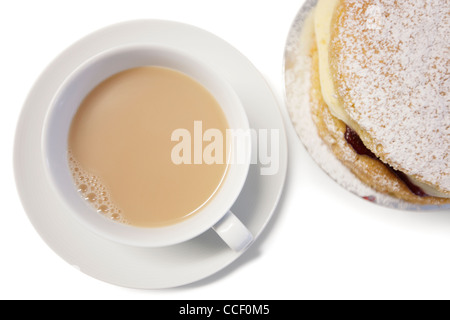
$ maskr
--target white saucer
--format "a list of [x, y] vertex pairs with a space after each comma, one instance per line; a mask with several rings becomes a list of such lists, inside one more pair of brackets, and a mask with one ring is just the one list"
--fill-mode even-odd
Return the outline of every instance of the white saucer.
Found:
[[71, 71], [87, 59], [103, 50], [119, 45], [131, 43], [155, 43], [174, 46], [187, 51], [210, 64], [230, 82], [240, 97], [247, 112], [251, 127], [255, 129], [278, 129], [280, 133], [280, 165], [278, 174], [271, 176], [260, 176], [259, 165], [251, 165], [248, 179], [242, 193], [232, 209], [253, 234], [257, 238], [271, 218], [282, 193], [287, 169], [287, 144], [284, 126], [278, 103], [266, 81], [254, 66], [238, 51], [218, 37], [195, 27], [174, 22], [151, 20], [142, 20], [122, 23], [105, 28], [90, 35], [79, 41], [56, 58], [40, 77], [31, 91], [22, 111], [17, 128], [14, 155], [16, 182], [23, 205], [32, 223], [40, 235], [53, 250], [69, 263], [75, 266], [88, 275], [103, 281], [124, 287], [150, 289], [175, 287], [188, 284], [205, 278], [224, 268], [237, 259], [243, 253], [236, 253], [229, 249], [212, 230], [190, 241], [171, 247], [155, 249], [146, 249], [124, 246], [104, 239], [87, 230], [65, 212], [63, 205], [52, 191], [45, 177], [41, 153], [41, 134], [44, 116], [51, 100], [58, 87]]
[[338, 160], [330, 149], [322, 140], [319, 136], [315, 125], [313, 122], [310, 111], [309, 88], [309, 81], [310, 63], [308, 55], [309, 51], [309, 38], [303, 39], [303, 30], [308, 31], [307, 27], [305, 23], [310, 13], [316, 5], [318, 0], [307, 0], [302, 6], [292, 24], [286, 43], [284, 73], [285, 82], [286, 104], [292, 123], [300, 139], [315, 162], [334, 180], [347, 190], [358, 196], [383, 206], [399, 209], [419, 211], [424, 210], [446, 210], [450, 209], [450, 204], [442, 205], [415, 205], [388, 195], [380, 193], [363, 183], [343, 164]]

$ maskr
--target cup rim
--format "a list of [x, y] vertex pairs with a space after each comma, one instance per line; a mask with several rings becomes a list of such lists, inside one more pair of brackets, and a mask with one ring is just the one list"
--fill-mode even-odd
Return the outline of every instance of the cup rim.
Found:
[[[150, 52], [161, 51], [175, 56], [186, 62], [194, 64], [209, 75], [235, 104], [234, 110], [239, 113], [240, 120], [244, 126], [240, 129], [249, 130], [250, 126], [247, 115], [240, 99], [232, 86], [210, 66], [192, 56], [186, 52], [170, 46], [158, 44], [126, 44], [106, 50], [89, 58], [71, 72], [58, 89], [51, 102], [44, 120], [42, 135], [42, 146], [46, 174], [52, 187], [58, 196], [64, 203], [66, 208], [78, 221], [95, 233], [107, 239], [127, 245], [142, 247], [162, 247], [176, 244], [187, 241], [198, 236], [212, 227], [228, 212], [239, 196], [247, 178], [250, 166], [252, 148], [250, 138], [246, 154], [246, 162], [238, 164], [229, 163], [227, 175], [214, 198], [210, 200], [206, 207], [199, 210], [193, 216], [171, 225], [151, 228], [128, 225], [110, 220], [97, 213], [86, 201], [82, 199], [76, 191], [75, 184], [72, 184], [73, 194], [85, 203], [85, 210], [90, 210], [92, 214], [83, 214], [69, 203], [68, 197], [73, 197], [64, 193], [58, 185], [56, 174], [53, 168], [49, 153], [51, 148], [50, 144], [51, 126], [55, 113], [56, 106], [66, 92], [83, 74], [108, 57], [142, 50]], [[220, 213], [210, 212], [215, 207], [210, 205], [216, 201], [217, 195], [221, 194], [224, 184], [230, 184], [228, 175], [232, 170], [238, 173], [233, 183], [233, 188], [228, 187], [230, 194], [227, 198], [227, 205], [223, 207]], [[182, 229], [186, 230], [190, 228], [189, 232], [178, 232]], [[196, 80], [192, 75], [184, 73]], [[222, 107], [227, 118], [228, 114]], [[87, 92], [91, 90], [96, 86], [92, 86]], [[170, 237], [164, 235], [171, 233]], [[172, 69], [182, 72], [176, 68]], [[68, 170], [68, 160], [66, 164]]]

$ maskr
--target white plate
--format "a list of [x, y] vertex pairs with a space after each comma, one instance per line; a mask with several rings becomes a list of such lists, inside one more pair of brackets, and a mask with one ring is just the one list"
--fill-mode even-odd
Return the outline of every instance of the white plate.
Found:
[[64, 206], [52, 191], [45, 177], [41, 153], [41, 134], [44, 116], [51, 100], [60, 84], [73, 70], [87, 59], [108, 48], [131, 43], [154, 43], [174, 46], [187, 51], [211, 65], [230, 82], [240, 97], [247, 112], [251, 127], [255, 129], [278, 129], [280, 133], [280, 165], [278, 174], [270, 176], [260, 176], [258, 163], [251, 166], [248, 179], [240, 196], [232, 209], [253, 234], [257, 238], [269, 222], [280, 198], [284, 185], [287, 167], [287, 144], [283, 122], [277, 101], [266, 81], [254, 66], [239, 52], [221, 39], [205, 31], [192, 26], [174, 22], [154, 20], [139, 20], [114, 25], [95, 32], [74, 44], [51, 63], [40, 77], [31, 91], [25, 104], [17, 128], [14, 155], [16, 182], [23, 205], [33, 225], [40, 235], [53, 250], [70, 264], [76, 266], [83, 272], [102, 281], [126, 287], [147, 289], [166, 288], [184, 285], [203, 279], [226, 267], [243, 254], [232, 252], [212, 230], [194, 239], [182, 244], [165, 248], [147, 249], [124, 246], [104, 239], [87, 230], [65, 212]]
[[311, 156], [314, 160], [329, 176], [343, 187], [358, 196], [383, 206], [400, 209], [413, 210], [434, 210], [438, 209], [447, 210], [450, 208], [450, 204], [438, 206], [426, 205], [422, 206], [418, 205], [414, 205], [398, 199], [378, 192], [363, 183], [344, 165], [339, 161], [328, 147], [318, 135], [317, 130], [310, 114], [308, 82], [309, 83], [309, 63], [307, 55], [309, 47], [306, 39], [302, 39], [302, 33], [305, 28], [305, 21], [313, 8], [316, 6], [318, 0], [306, 0], [293, 22], [288, 37], [285, 50], [284, 75], [285, 82], [286, 104], [293, 125], [300, 139]]

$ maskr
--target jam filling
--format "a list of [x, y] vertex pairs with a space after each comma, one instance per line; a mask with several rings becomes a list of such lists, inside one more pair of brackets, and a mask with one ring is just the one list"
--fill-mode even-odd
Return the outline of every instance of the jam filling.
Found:
[[[363, 143], [359, 136], [354, 130], [347, 126], [345, 134], [345, 139], [359, 155], [364, 155], [369, 157], [380, 161], [373, 152], [368, 149]], [[411, 182], [407, 175], [400, 171], [394, 169], [388, 165], [383, 163], [387, 168], [397, 176], [409, 189], [412, 193], [420, 197], [428, 197], [429, 195], [422, 190], [422, 189]]]

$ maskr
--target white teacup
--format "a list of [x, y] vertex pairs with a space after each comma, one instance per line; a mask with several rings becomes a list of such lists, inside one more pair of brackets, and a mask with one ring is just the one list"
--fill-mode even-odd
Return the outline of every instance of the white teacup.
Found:
[[229, 163], [227, 175], [216, 195], [201, 209], [194, 216], [172, 225], [155, 228], [142, 228], [116, 222], [106, 218], [96, 212], [77, 192], [70, 170], [68, 160], [68, 138], [71, 122], [82, 101], [90, 91], [107, 78], [124, 70], [142, 66], [157, 66], [170, 68], [184, 73], [196, 80], [212, 93], [223, 109], [231, 130], [243, 130], [249, 132], [249, 123], [244, 109], [237, 95], [229, 84], [206, 64], [177, 49], [159, 45], [134, 44], [110, 49], [93, 57], [75, 70], [60, 87], [53, 100], [46, 116], [43, 133], [43, 153], [49, 179], [55, 191], [67, 206], [67, 210], [83, 224], [97, 234], [111, 240], [128, 245], [143, 247], [160, 247], [182, 243], [199, 235], [211, 228], [235, 251], [244, 250], [254, 239], [249, 231], [230, 210], [240, 193], [246, 180], [251, 160], [251, 140], [239, 145], [231, 140], [231, 153], [245, 152], [244, 161]]

